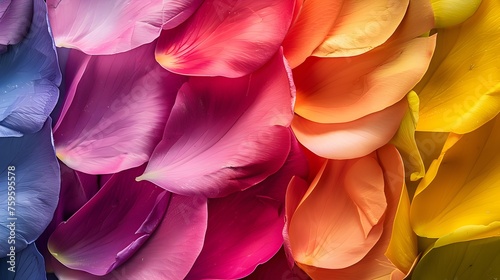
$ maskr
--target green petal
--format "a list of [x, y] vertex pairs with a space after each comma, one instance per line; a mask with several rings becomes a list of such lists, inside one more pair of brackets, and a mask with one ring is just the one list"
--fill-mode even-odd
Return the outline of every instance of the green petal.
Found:
[[431, 3], [434, 12], [435, 22], [437, 28], [444, 28], [453, 26], [459, 24], [463, 22], [473, 15], [476, 11], [481, 3], [481, 0], [432, 0]]
[[422, 131], [453, 132], [460, 134], [467, 133], [476, 129], [496, 116], [500, 110], [500, 73], [499, 69], [500, 61], [500, 19], [500, 6], [494, 0], [484, 0], [476, 13], [461, 25], [451, 28], [438, 30], [437, 45], [433, 59], [426, 75], [415, 89], [420, 98], [420, 116], [417, 130]]

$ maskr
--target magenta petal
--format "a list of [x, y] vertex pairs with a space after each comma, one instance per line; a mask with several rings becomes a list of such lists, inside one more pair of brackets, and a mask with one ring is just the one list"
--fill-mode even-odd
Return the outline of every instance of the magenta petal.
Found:
[[95, 280], [93, 279], [106, 280], [118, 280], [171, 279], [184, 279], [194, 263], [202, 248], [207, 226], [207, 203], [205, 198], [199, 197], [188, 197], [172, 195], [168, 210], [163, 220], [151, 237], [128, 261], [105, 276], [99, 277], [83, 272], [69, 269], [57, 263], [54, 264], [54, 269], [57, 276], [62, 279]]
[[137, 167], [114, 175], [95, 196], [67, 221], [58, 226], [49, 239], [48, 249], [63, 264], [73, 269], [82, 270], [97, 275], [105, 275], [125, 261], [146, 241], [162, 219], [170, 199], [170, 194], [148, 182], [135, 182], [134, 178], [143, 171], [144, 167]]
[[244, 0], [205, 0], [194, 15], [183, 24], [173, 30], [164, 30], [160, 36], [156, 52], [156, 56], [159, 63], [168, 70], [180, 74], [200, 76], [222, 76], [235, 78], [250, 74], [268, 61], [279, 48], [286, 34], [291, 22], [295, 1], [291, 0], [268, 0], [264, 1]]
[[31, 23], [33, 12], [33, 0], [5, 0], [0, 2], [0, 45], [10, 45], [19, 43], [27, 33]]
[[208, 205], [208, 226], [203, 249], [195, 264], [186, 279], [239, 279], [248, 275], [260, 264], [269, 260], [279, 249], [283, 243], [282, 231], [284, 224], [284, 217], [285, 191], [292, 176], [307, 177], [307, 163], [295, 139], [293, 139], [292, 150], [285, 164], [278, 172], [259, 184], [244, 191], [235, 193], [224, 198], [210, 199]]
[[291, 106], [294, 95], [294, 89], [291, 85], [281, 52], [269, 64], [253, 74], [237, 79], [219, 78], [191, 78], [180, 90], [170, 117], [167, 123], [162, 141], [154, 150], [145, 172], [138, 180], [148, 180], [174, 193], [185, 195], [203, 195], [209, 197], [221, 197], [233, 192], [245, 189], [262, 181], [281, 167], [285, 161], [290, 149], [290, 132], [287, 127], [290, 123], [293, 115]]
[[156, 144], [160, 141], [166, 121], [174, 102], [177, 91], [185, 79], [162, 69], [154, 60], [153, 55], [154, 44], [149, 44], [125, 53], [108, 56], [87, 56], [74, 50], [69, 54], [67, 69], [68, 74], [66, 84], [68, 92], [54, 135], [57, 154], [60, 160], [73, 169], [90, 174], [101, 174], [114, 173], [143, 164], [148, 160]]
[[49, 18], [57, 46], [75, 48], [92, 55], [114, 54], [127, 51], [137, 47], [151, 42], [158, 37], [162, 28], [165, 24], [171, 28], [181, 23], [190, 16], [199, 5], [202, 0], [155, 0], [133, 1], [109, 0], [105, 1], [97, 0], [47, 0]]

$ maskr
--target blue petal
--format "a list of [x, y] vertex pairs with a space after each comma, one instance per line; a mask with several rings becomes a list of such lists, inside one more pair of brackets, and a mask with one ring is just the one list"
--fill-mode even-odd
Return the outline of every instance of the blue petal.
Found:
[[[60, 172], [53, 145], [50, 119], [48, 119], [43, 127], [39, 132], [18, 137], [8, 137], [0, 138], [0, 240], [4, 240], [0, 245], [0, 256], [5, 256], [10, 250], [10, 245], [15, 245], [16, 251], [23, 249], [43, 232], [51, 220], [58, 201], [60, 182]], [[13, 240], [12, 234], [15, 234], [15, 244], [8, 244], [9, 237]], [[12, 203], [9, 207], [9, 198]]]
[[26, 38], [20, 43], [11, 47], [4, 53], [0, 55], [0, 137], [20, 136], [27, 133], [34, 133], [41, 129], [45, 121], [57, 102], [59, 92], [58, 87], [61, 82], [61, 73], [59, 69], [55, 47], [48, 26], [45, 2], [41, 0], [34, 0], [34, 9], [32, 25]]
[[32, 243], [27, 247], [21, 251], [14, 253], [8, 252], [13, 256], [8, 256], [0, 259], [0, 275], [2, 280], [39, 280], [46, 279], [45, 264], [44, 260], [42, 256], [38, 251], [34, 243]]

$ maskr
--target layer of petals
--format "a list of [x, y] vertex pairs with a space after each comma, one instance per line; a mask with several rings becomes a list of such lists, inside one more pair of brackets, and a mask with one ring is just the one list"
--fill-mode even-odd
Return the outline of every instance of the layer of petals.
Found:
[[181, 74], [195, 76], [221, 76], [233, 78], [250, 74], [265, 64], [278, 50], [291, 23], [295, 1], [291, 0], [271, 0], [265, 1], [239, 0], [205, 0], [194, 15], [178, 28], [163, 31], [159, 39], [156, 51], [156, 60], [165, 68], [170, 71]]
[[28, 33], [32, 18], [33, 12], [33, 0], [9, 0], [0, 2], [0, 45], [11, 45], [19, 43], [24, 37]]
[[44, 258], [42, 256], [38, 251], [34, 243], [32, 243], [24, 249], [20, 251], [14, 253], [14, 258], [13, 262], [8, 254], [6, 257], [0, 258], [0, 269], [2, 272], [2, 279], [8, 280], [27, 279], [46, 279], [46, 275]]

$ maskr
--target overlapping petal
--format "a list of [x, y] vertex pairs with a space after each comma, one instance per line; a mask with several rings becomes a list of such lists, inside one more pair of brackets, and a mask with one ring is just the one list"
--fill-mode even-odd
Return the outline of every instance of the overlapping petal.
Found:
[[177, 91], [185, 79], [162, 69], [153, 59], [154, 44], [149, 44], [124, 53], [110, 56], [88, 56], [75, 50], [69, 55], [67, 68], [68, 78], [73, 80], [66, 81], [68, 92], [54, 135], [58, 157], [67, 165], [76, 170], [93, 174], [113, 173], [143, 164], [148, 160], [155, 146], [160, 140], [167, 119], [174, 102]]
[[41, 130], [37, 133], [25, 135], [21, 137], [0, 137], [0, 168], [1, 172], [0, 181], [3, 191], [0, 195], [0, 203], [4, 212], [0, 224], [0, 236], [5, 242], [0, 242], [0, 255], [5, 256], [9, 250], [8, 238], [11, 230], [8, 226], [14, 223], [15, 243], [16, 250], [21, 250], [38, 238], [48, 225], [56, 208], [60, 186], [60, 173], [52, 141], [50, 119], [48, 119]]
[[434, 13], [437, 28], [444, 28], [453, 26], [461, 23], [470, 17], [474, 14], [481, 3], [482, 0], [432, 0], [431, 2]]
[[313, 55], [324, 57], [339, 57], [359, 55], [381, 45], [391, 37], [401, 22], [405, 14], [410, 0], [378, 0], [369, 2], [357, 0], [343, 0], [341, 10], [324, 42], [316, 48]]
[[454, 132], [460, 134], [467, 133], [476, 129], [496, 116], [500, 110], [500, 74], [498, 70], [499, 58], [497, 54], [500, 50], [500, 27], [497, 16], [500, 11], [500, 7], [495, 1], [484, 0], [475, 14], [461, 25], [448, 29], [438, 30], [438, 37], [436, 51], [428, 72], [420, 84], [415, 90], [419, 95], [421, 104], [420, 117], [417, 129], [423, 131]]
[[128, 51], [132, 49], [151, 42], [158, 37], [162, 28], [172, 28], [180, 24], [192, 14], [200, 4], [202, 0], [158, 0], [136, 1], [125, 1], [113, 0], [109, 1], [89, 0], [47, 0], [49, 18], [57, 46], [61, 47], [76, 48], [88, 54], [95, 55], [113, 54]]
[[452, 135], [447, 141], [439, 158], [433, 162], [429, 168], [428, 172], [419, 185], [412, 203], [411, 218], [413, 228], [418, 235], [433, 238], [438, 238], [466, 225], [486, 225], [494, 221], [500, 220], [500, 206], [498, 202], [498, 191], [499, 181], [498, 168], [500, 168], [500, 156], [498, 152], [498, 143], [500, 143], [500, 116], [491, 121], [475, 131], [460, 137]]
[[241, 0], [205, 0], [194, 15], [178, 28], [163, 31], [159, 39], [156, 51], [156, 59], [164, 67], [170, 71], [181, 74], [200, 76], [221, 76], [235, 78], [250, 74], [265, 64], [278, 50], [291, 23], [295, 0], [273, 0], [263, 1]]
[[406, 100], [402, 100], [386, 109], [353, 121], [344, 123], [324, 124], [312, 122], [299, 116], [295, 117], [292, 123], [292, 127], [299, 141], [307, 148], [316, 154], [322, 157], [334, 159], [347, 159], [359, 157], [366, 155], [389, 142], [399, 128], [400, 122], [404, 115], [407, 109], [407, 104]]
[[[138, 167], [114, 175], [95, 196], [67, 221], [60, 224], [52, 234], [49, 240], [48, 247], [53, 256], [66, 266], [73, 269], [85, 271], [97, 275], [105, 275], [120, 265], [133, 255], [149, 237], [161, 221], [169, 203], [171, 194], [148, 182], [135, 182], [134, 178], [142, 172], [145, 167]], [[114, 211], [105, 210], [109, 208]]]
[[208, 226], [204, 246], [200, 255], [186, 279], [239, 279], [248, 275], [260, 264], [269, 260], [279, 249], [283, 243], [282, 231], [284, 224], [284, 202], [286, 189], [291, 178], [295, 176], [302, 178], [307, 177], [307, 167], [306, 160], [295, 139], [293, 139], [291, 152], [283, 167], [276, 173], [259, 184], [241, 192], [238, 192], [222, 198], [210, 199], [208, 203]]
[[34, 4], [31, 27], [26, 39], [20, 43], [9, 48], [7, 52], [0, 55], [0, 136], [4, 137], [15, 136], [21, 136], [27, 133], [34, 133], [41, 129], [48, 116], [56, 104], [59, 92], [58, 87], [61, 81], [61, 74], [58, 66], [55, 48], [48, 27], [45, 4], [42, 0], [35, 0]]
[[45, 265], [44, 260], [42, 256], [38, 251], [34, 243], [30, 243], [25, 249], [15, 253], [13, 259], [9, 256], [0, 258], [0, 271], [2, 271], [2, 279], [7, 280], [35, 279], [46, 279]]
[[260, 182], [281, 168], [286, 159], [290, 149], [290, 132], [287, 127], [290, 123], [293, 115], [292, 108], [295, 90], [289, 79], [289, 74], [282, 55], [278, 53], [267, 65], [255, 73], [238, 79], [218, 78], [191, 78], [180, 90], [170, 117], [165, 128], [163, 139], [154, 150], [145, 172], [138, 180], [148, 180], [172, 192], [184, 195], [203, 195], [209, 197], [221, 197], [233, 192], [242, 190]]
[[13, 45], [19, 43], [24, 37], [28, 33], [33, 15], [33, 0], [6, 0], [1, 2], [0, 3], [0, 45]]
[[166, 214], [158, 227], [145, 244], [126, 262], [108, 274], [100, 277], [83, 272], [69, 269], [60, 264], [55, 263], [55, 272], [58, 277], [62, 279], [94, 280], [97, 279], [116, 280], [127, 279], [133, 280], [152, 279], [184, 279], [194, 263], [202, 248], [207, 224], [207, 202], [205, 198], [199, 197], [188, 197], [172, 195]]

